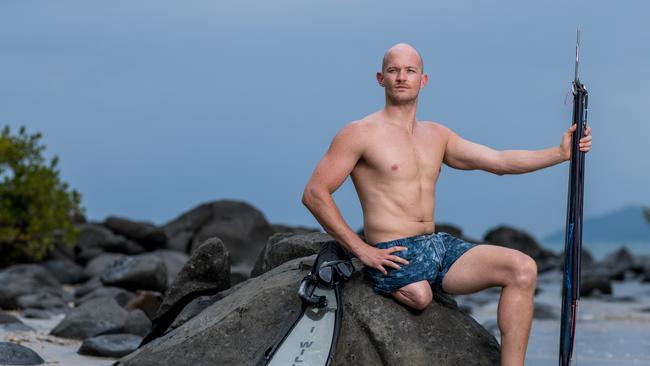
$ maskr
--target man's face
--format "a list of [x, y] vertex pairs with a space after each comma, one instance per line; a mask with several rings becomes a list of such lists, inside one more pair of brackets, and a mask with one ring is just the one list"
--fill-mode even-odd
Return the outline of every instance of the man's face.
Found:
[[377, 79], [380, 85], [384, 87], [387, 98], [396, 104], [403, 104], [412, 102], [418, 99], [419, 90], [425, 86], [427, 81], [427, 77], [422, 71], [422, 65], [418, 54], [412, 50], [406, 49], [399, 49], [390, 51], [385, 60], [383, 71], [377, 73]]

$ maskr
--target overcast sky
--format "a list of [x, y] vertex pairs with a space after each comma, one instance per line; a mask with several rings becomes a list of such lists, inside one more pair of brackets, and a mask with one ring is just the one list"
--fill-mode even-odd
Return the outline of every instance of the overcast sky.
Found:
[[[331, 1], [42, 1], [4, 0], [0, 2], [0, 125], [27, 126], [29, 132], [42, 131], [48, 154], [58, 154], [63, 178], [82, 193], [89, 219], [102, 220], [111, 213], [161, 224], [202, 202], [224, 198], [244, 200], [259, 208], [271, 222], [318, 226], [299, 200], [306, 182], [337, 130], [383, 106], [383, 91], [373, 79], [385, 50], [396, 42], [409, 42], [421, 51], [431, 83], [421, 92], [418, 118], [444, 123], [465, 138], [499, 149], [537, 149], [557, 145], [571, 118], [570, 97], [565, 100], [573, 75], [576, 26], [583, 28], [580, 77], [590, 91], [590, 120], [595, 142], [586, 164], [585, 214], [596, 215], [630, 204], [648, 204], [650, 143], [649, 102], [650, 62], [648, 4], [643, 1], [472, 1], [462, 2]], [[437, 190], [436, 220], [458, 224], [471, 236], [480, 237], [490, 228], [505, 222], [540, 236], [564, 226], [568, 167], [568, 163], [522, 176], [502, 176], [444, 168]], [[334, 196], [347, 222], [355, 229], [362, 225], [361, 209], [350, 179]]]

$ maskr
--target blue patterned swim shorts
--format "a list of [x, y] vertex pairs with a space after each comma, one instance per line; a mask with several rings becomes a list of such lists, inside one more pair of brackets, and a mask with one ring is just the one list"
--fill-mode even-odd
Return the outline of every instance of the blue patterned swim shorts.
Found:
[[396, 246], [403, 246], [409, 249], [392, 253], [409, 261], [408, 265], [400, 264], [401, 270], [385, 267], [388, 273], [384, 275], [376, 269], [368, 267], [363, 267], [372, 282], [374, 291], [378, 293], [389, 294], [411, 283], [426, 280], [436, 292], [443, 293], [442, 282], [445, 275], [454, 262], [463, 254], [477, 245], [469, 243], [443, 232], [430, 234], [425, 234], [402, 238], [376, 244], [375, 248], [384, 249]]

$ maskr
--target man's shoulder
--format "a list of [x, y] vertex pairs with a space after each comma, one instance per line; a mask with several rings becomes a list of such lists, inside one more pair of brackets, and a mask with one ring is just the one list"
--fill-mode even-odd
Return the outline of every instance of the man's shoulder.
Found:
[[361, 135], [366, 133], [376, 126], [376, 122], [370, 119], [362, 118], [362, 119], [350, 121], [339, 130], [338, 134], [357, 135]]
[[446, 126], [439, 122], [429, 121], [420, 121], [422, 124], [429, 128], [439, 130], [448, 130], [450, 129]]
[[424, 126], [432, 132], [437, 133], [435, 134], [443, 135], [446, 137], [448, 137], [452, 131], [451, 129], [441, 123], [437, 122], [427, 121], [420, 121]]

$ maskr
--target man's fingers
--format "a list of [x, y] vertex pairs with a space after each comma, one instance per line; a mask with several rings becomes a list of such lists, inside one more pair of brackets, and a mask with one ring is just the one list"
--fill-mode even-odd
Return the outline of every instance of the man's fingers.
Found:
[[381, 265], [385, 266], [388, 266], [397, 270], [400, 270], [401, 268], [398, 264], [390, 260], [386, 259], [385, 259], [383, 264]]
[[407, 265], [410, 263], [405, 259], [394, 255], [390, 255], [392, 256], [387, 257], [391, 260], [395, 262], [401, 263], [402, 264]]
[[381, 272], [385, 277], [388, 274], [386, 270], [382, 265], [378, 265], [380, 266], [374, 267], [374, 268]]
[[403, 251], [408, 250], [408, 248], [403, 246], [395, 246], [393, 247], [387, 248], [388, 253], [393, 253], [399, 251]]

